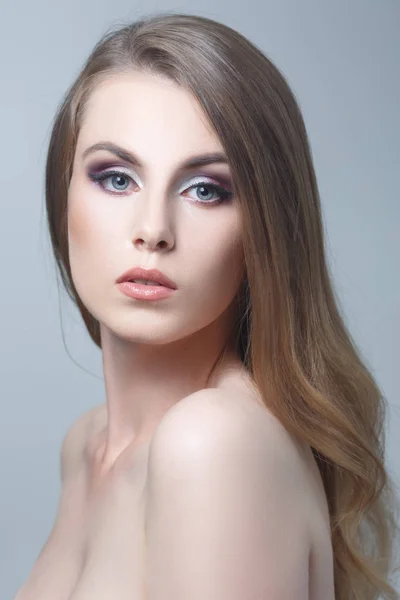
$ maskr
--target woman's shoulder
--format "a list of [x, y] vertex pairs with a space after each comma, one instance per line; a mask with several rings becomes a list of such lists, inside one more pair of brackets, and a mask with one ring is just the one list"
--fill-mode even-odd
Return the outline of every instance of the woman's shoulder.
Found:
[[[257, 461], [264, 459], [266, 468], [270, 467], [291, 474], [292, 481], [296, 483], [295, 492], [298, 503], [302, 495], [306, 518], [309, 522], [312, 538], [317, 523], [324, 531], [329, 524], [329, 515], [323, 483], [310, 446], [287, 431], [281, 423], [262, 401], [260, 395], [248, 389], [236, 385], [228, 388], [201, 390], [191, 395], [170, 410], [161, 422], [152, 441], [150, 465], [158, 461], [164, 462], [171, 452], [179, 456], [190, 457], [189, 448], [198, 447], [215, 449], [221, 446], [223, 438], [229, 443], [237, 444], [242, 443], [255, 449], [253, 455]], [[198, 440], [199, 444], [194, 444], [192, 440]]]
[[278, 470], [291, 471], [296, 477], [307, 474], [305, 444], [289, 434], [272, 412], [249, 391], [240, 386], [232, 386], [222, 389], [204, 389], [190, 395], [169, 410], [160, 423], [152, 440], [150, 448], [150, 465], [158, 461], [164, 462], [171, 454], [190, 458], [189, 448], [203, 448], [206, 453], [209, 448], [213, 452], [215, 448], [220, 448], [223, 443], [227, 443], [227, 448], [232, 448], [232, 455], [236, 455], [241, 444], [245, 445], [258, 461], [264, 459], [266, 466], [270, 465]]

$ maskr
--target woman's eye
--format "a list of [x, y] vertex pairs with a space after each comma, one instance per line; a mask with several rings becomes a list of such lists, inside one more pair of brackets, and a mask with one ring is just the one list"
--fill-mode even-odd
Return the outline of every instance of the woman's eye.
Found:
[[[89, 172], [89, 176], [90, 180], [98, 184], [105, 191], [115, 195], [125, 195], [118, 193], [127, 191], [130, 182], [135, 182], [132, 178], [124, 172], [120, 171], [108, 171], [106, 172]], [[193, 201], [198, 203], [215, 205], [220, 203], [227, 199], [231, 198], [233, 194], [221, 186], [204, 181], [200, 181], [186, 189], [185, 194], [193, 190], [196, 195], [191, 197]], [[108, 180], [110, 185], [105, 185]]]
[[[107, 172], [100, 172], [102, 173], [90, 172], [88, 175], [90, 179], [94, 182], [99, 184], [101, 188], [112, 193], [118, 192], [122, 192], [126, 191], [129, 185], [129, 181], [133, 181], [133, 179], [124, 172], [114, 171], [109, 171]], [[111, 189], [105, 185], [106, 180], [110, 180]]]
[[127, 188], [129, 184], [129, 178], [125, 175], [121, 174], [123, 175], [114, 175], [110, 177], [112, 185], [119, 191], [125, 191]]
[[[232, 193], [221, 187], [207, 182], [204, 182], [193, 185], [187, 191], [195, 190], [195, 201], [207, 204], [218, 204], [231, 197]], [[217, 193], [217, 198], [213, 198], [211, 197]]]

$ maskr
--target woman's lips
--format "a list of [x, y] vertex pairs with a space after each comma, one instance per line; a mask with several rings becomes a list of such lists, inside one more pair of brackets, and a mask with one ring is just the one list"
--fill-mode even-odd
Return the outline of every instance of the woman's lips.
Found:
[[136, 267], [131, 269], [130, 269], [117, 279], [117, 283], [136, 280], [136, 279], [153, 281], [160, 284], [165, 287], [172, 289], [177, 289], [177, 285], [173, 281], [160, 271], [157, 269], [148, 269], [141, 267]]
[[126, 281], [117, 284], [117, 285], [121, 292], [130, 297], [140, 300], [157, 300], [167, 298], [176, 293], [176, 290], [160, 285], [150, 285], [138, 283], [131, 281]]

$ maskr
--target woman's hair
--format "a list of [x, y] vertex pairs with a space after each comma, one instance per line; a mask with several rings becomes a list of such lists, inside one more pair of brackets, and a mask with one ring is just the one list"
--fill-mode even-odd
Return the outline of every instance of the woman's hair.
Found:
[[196, 98], [211, 123], [227, 155], [233, 179], [233, 190], [242, 214], [243, 240], [247, 274], [238, 294], [239, 308], [235, 331], [237, 349], [266, 405], [289, 432], [310, 444], [321, 474], [329, 506], [336, 600], [373, 600], [383, 593], [386, 599], [399, 598], [389, 580], [395, 565], [397, 499], [393, 481], [385, 467], [385, 423], [387, 402], [345, 325], [327, 265], [319, 193], [307, 133], [297, 100], [282, 74], [260, 50], [236, 30], [205, 17], [163, 11], [107, 31], [94, 48], [73, 85], [69, 88], [55, 115], [48, 151], [46, 170], [46, 207], [52, 246], [62, 281], [72, 301], [77, 305], [92, 340], [101, 348], [99, 324], [81, 302], [72, 279], [69, 259], [67, 225], [67, 197], [77, 139], [91, 93], [114, 74], [141, 72], [169, 78]]

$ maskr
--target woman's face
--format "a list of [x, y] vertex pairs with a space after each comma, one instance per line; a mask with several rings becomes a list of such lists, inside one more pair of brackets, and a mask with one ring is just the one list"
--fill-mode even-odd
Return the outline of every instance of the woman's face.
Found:
[[[217, 320], [233, 301], [245, 273], [245, 268], [241, 234], [241, 218], [238, 201], [232, 194], [232, 182], [228, 164], [220, 162], [189, 168], [182, 167], [185, 161], [196, 156], [224, 151], [195, 99], [186, 91], [168, 80], [152, 75], [131, 73], [114, 76], [98, 87], [89, 100], [78, 139], [68, 197], [68, 230], [69, 254], [73, 280], [82, 302], [93, 316], [119, 336], [136, 342], [165, 343], [180, 339], [196, 332]], [[159, 269], [177, 284], [177, 290], [168, 298], [156, 301], [145, 301], [126, 297], [115, 282], [122, 273], [135, 266]], [[99, 143], [117, 146], [135, 157], [139, 164], [133, 164], [109, 150], [100, 149], [88, 152], [90, 147]], [[107, 172], [114, 172], [100, 182], [92, 179]]]

